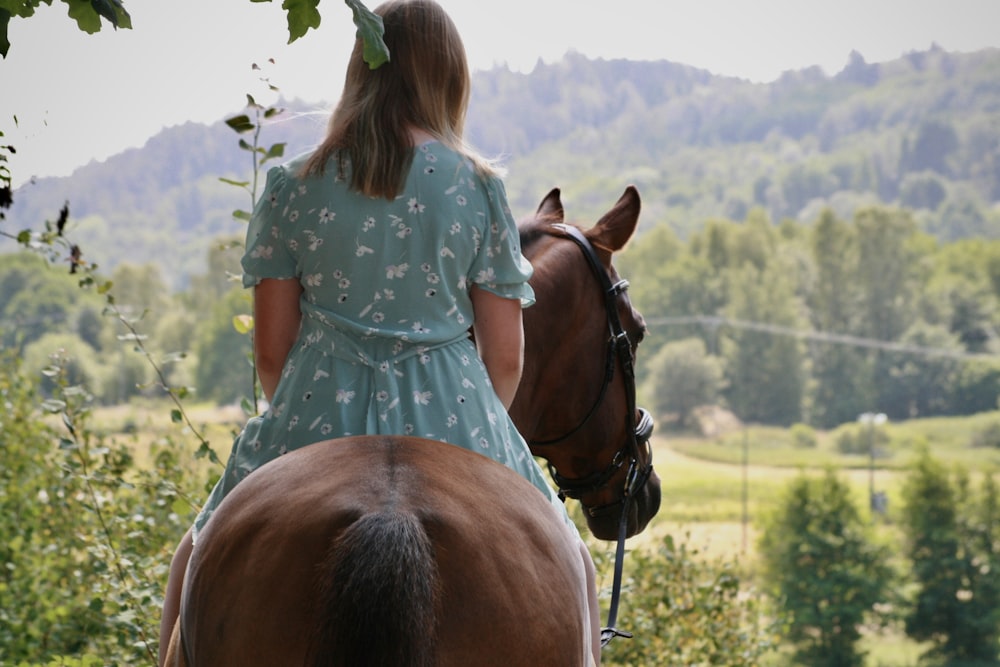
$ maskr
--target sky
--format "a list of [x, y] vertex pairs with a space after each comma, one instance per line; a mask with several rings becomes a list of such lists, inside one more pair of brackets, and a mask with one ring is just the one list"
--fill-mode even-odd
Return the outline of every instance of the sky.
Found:
[[[162, 129], [189, 121], [212, 123], [242, 109], [248, 92], [264, 103], [273, 103], [260, 80], [263, 75], [287, 97], [301, 99], [324, 111], [338, 98], [355, 31], [349, 7], [338, 0], [321, 1], [322, 25], [290, 45], [281, 2], [237, 0], [124, 0], [134, 29], [114, 31], [107, 23], [101, 33], [86, 35], [67, 16], [64, 2], [42, 5], [31, 19], [12, 19], [9, 27], [10, 53], [0, 64], [0, 141], [18, 149], [9, 161], [16, 186], [33, 176], [64, 176], [93, 160], [103, 160], [130, 147], [140, 146]], [[529, 73], [539, 60], [551, 64], [571, 51], [593, 58], [671, 61], [757, 82], [772, 82], [784, 72], [819, 65], [828, 75], [841, 71], [853, 49], [870, 62], [883, 62], [936, 44], [949, 51], [967, 52], [1000, 45], [1000, 0], [502, 0], [439, 0], [461, 31], [473, 71], [502, 66]], [[262, 71], [253, 71], [252, 64], [275, 60]]]

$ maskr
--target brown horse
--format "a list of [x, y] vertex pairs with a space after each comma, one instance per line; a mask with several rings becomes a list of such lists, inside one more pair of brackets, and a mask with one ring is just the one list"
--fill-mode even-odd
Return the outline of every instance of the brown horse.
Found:
[[[408, 437], [358, 436], [320, 443], [286, 454], [243, 481], [221, 504], [200, 535], [185, 578], [180, 617], [166, 655], [169, 665], [498, 665], [587, 665], [595, 661], [594, 583], [586, 549], [549, 501], [521, 476], [483, 456], [452, 445]], [[562, 491], [585, 504], [590, 529], [603, 540], [641, 531], [659, 508], [659, 482], [652, 470], [648, 439], [651, 422], [635, 405], [632, 359], [643, 328], [610, 261], [635, 231], [639, 210], [639, 194], [630, 187], [611, 211], [587, 232], [563, 225], [558, 190], [546, 196], [533, 219], [521, 224], [523, 251], [532, 260], [537, 304], [525, 312], [525, 373], [511, 414], [536, 453], [546, 458]]]
[[640, 208], [639, 193], [630, 186], [612, 209], [585, 233], [564, 224], [564, 212], [558, 188], [544, 198], [533, 219], [520, 223], [523, 252], [535, 269], [531, 282], [536, 294], [536, 305], [524, 311], [525, 359], [522, 379], [509, 413], [535, 455], [546, 459], [563, 494], [581, 500], [591, 532], [600, 539], [613, 540], [619, 536], [619, 520], [624, 510], [627, 537], [641, 532], [660, 507], [660, 483], [652, 469], [648, 442], [653, 425], [647, 413], [635, 408], [634, 354], [646, 330], [641, 316], [632, 306], [625, 291], [628, 283], [619, 277], [612, 264], [612, 254], [623, 248], [635, 232]]

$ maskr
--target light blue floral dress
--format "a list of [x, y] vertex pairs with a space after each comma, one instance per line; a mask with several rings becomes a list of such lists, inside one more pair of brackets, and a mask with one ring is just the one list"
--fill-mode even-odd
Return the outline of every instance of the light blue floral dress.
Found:
[[253, 470], [286, 452], [327, 439], [358, 434], [393, 434], [418, 436], [452, 443], [488, 456], [522, 474], [566, 514], [496, 394], [469, 333], [474, 317], [469, 292], [472, 285], [530, 306], [535, 296], [527, 282], [533, 270], [520, 251], [518, 234], [501, 180], [479, 176], [466, 158], [436, 141], [416, 147], [403, 193], [393, 200], [365, 196], [351, 190], [333, 158], [323, 177], [298, 177], [307, 155], [269, 171], [265, 190], [255, 209], [248, 229], [243, 282], [249, 288], [264, 279], [299, 279], [304, 291], [301, 299], [302, 323], [298, 339], [287, 359], [271, 405], [264, 415], [251, 419], [235, 441], [226, 469], [196, 520], [196, 533], [228, 492]]

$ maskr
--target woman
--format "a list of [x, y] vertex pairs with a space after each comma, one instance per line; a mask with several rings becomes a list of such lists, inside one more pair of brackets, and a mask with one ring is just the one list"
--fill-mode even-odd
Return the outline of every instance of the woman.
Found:
[[184, 570], [196, 535], [227, 492], [253, 470], [289, 450], [337, 437], [368, 433], [411, 435], [445, 441], [482, 453], [516, 470], [562, 508], [507, 414], [520, 379], [523, 351], [521, 308], [533, 302], [530, 265], [520, 252], [518, 235], [498, 173], [463, 143], [463, 128], [471, 81], [461, 38], [447, 14], [433, 0], [391, 0], [374, 11], [383, 18], [390, 62], [372, 71], [363, 60], [360, 39], [351, 55], [344, 90], [322, 144], [313, 152], [271, 170], [248, 229], [243, 285], [254, 288], [254, 345], [258, 375], [270, 407], [263, 416], [251, 419], [235, 442], [226, 470], [173, 559], [161, 627], [161, 645], [164, 649], [175, 620]]

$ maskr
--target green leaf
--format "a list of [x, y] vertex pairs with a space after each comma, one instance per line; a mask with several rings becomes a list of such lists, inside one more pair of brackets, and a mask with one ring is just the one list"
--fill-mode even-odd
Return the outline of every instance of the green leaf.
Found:
[[66, 408], [66, 404], [65, 401], [54, 399], [47, 399], [42, 404], [42, 408], [47, 412], [54, 414], [60, 412]]
[[286, 9], [289, 33], [289, 44], [301, 37], [311, 28], [315, 29], [319, 27], [321, 18], [318, 8], [319, 0], [283, 0], [282, 7]]
[[252, 316], [247, 314], [241, 314], [233, 317], [233, 326], [236, 331], [241, 334], [248, 334], [253, 329], [254, 321]]
[[249, 212], [242, 210], [233, 210], [232, 216], [236, 219], [243, 220], [248, 222], [251, 218], [251, 214]]
[[219, 177], [219, 180], [224, 183], [240, 187], [247, 187], [250, 185], [250, 181], [238, 181], [222, 177]]
[[178, 362], [185, 359], [186, 355], [184, 352], [169, 352], [171, 353], [164, 354], [161, 359], [161, 363], [165, 364], [174, 363]]
[[4, 9], [0, 9], [0, 56], [6, 57], [11, 47], [8, 36], [8, 27], [11, 16], [10, 12]]
[[390, 60], [391, 55], [383, 40], [384, 32], [384, 25], [381, 17], [370, 11], [364, 4], [357, 0], [345, 0], [346, 4], [352, 9], [354, 23], [358, 29], [358, 33], [364, 43], [363, 54], [364, 59], [371, 69], [376, 69]]
[[182, 498], [178, 498], [180, 497], [174, 499], [173, 503], [171, 505], [171, 511], [179, 516], [183, 516], [187, 514], [191, 509], [189, 504]]
[[225, 120], [225, 123], [236, 132], [241, 133], [253, 130], [256, 127], [247, 114], [241, 114], [240, 115], [234, 116]]
[[125, 28], [131, 28], [131, 18], [123, 6], [120, 0], [90, 0], [95, 11], [110, 22], [115, 29], [120, 27]]
[[93, 34], [99, 32], [101, 28], [101, 23], [100, 16], [92, 3], [88, 0], [62, 0], [69, 6], [68, 11], [69, 16], [77, 22], [79, 29], [89, 34]]
[[265, 156], [265, 160], [274, 158], [278, 158], [283, 157], [286, 143], [278, 143], [271, 146], [268, 150]]
[[62, 414], [62, 420], [69, 433], [75, 437], [76, 431], [74, 426], [68, 414], [64, 412]]
[[211, 462], [222, 465], [222, 463], [215, 452], [211, 447], [208, 442], [203, 441], [200, 447], [195, 453], [195, 457], [198, 459], [208, 457]]
[[183, 422], [183, 415], [180, 409], [171, 409], [171, 421], [174, 423], [179, 423]]

